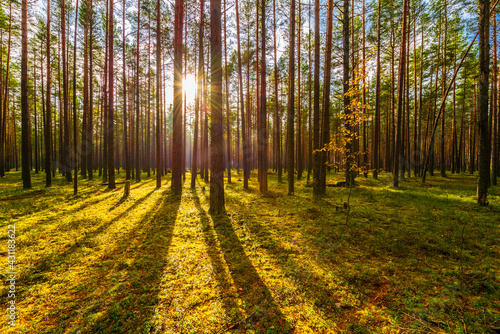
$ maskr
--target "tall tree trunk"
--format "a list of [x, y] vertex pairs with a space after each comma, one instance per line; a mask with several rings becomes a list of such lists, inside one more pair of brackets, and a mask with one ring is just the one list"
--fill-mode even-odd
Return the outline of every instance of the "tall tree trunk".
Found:
[[[444, 26], [443, 55], [443, 66], [442, 87], [443, 95], [445, 94], [446, 88], [446, 81], [447, 49], [447, 5], [447, 1], [445, 0], [444, 5], [444, 11], [445, 9], [444, 18], [445, 22]], [[446, 106], [443, 110], [443, 114], [441, 120], [441, 126], [440, 159], [440, 173], [442, 177], [446, 177], [446, 172], [445, 149], [445, 116]], [[445, 101], [443, 98], [443, 103]]]
[[490, 115], [491, 119], [490, 125], [491, 131], [492, 157], [492, 162], [491, 185], [497, 185], [498, 167], [498, 159], [497, 126], [498, 118], [497, 120], [498, 106], [498, 94], [497, 90], [498, 82], [497, 51], [497, 36], [496, 11], [494, 6], [493, 9], [493, 30], [493, 53], [492, 82], [492, 90], [491, 94], [492, 98], [491, 111]]
[[141, 181], [140, 158], [139, 151], [140, 153], [140, 138], [139, 134], [140, 124], [140, 79], [139, 81], [140, 71], [139, 63], [140, 55], [140, 45], [141, 7], [141, 2], [142, 1], [138, 0], [137, 34], [136, 45], [136, 73], [135, 96], [135, 111], [136, 117], [135, 132], [135, 170], [136, 168], [135, 177], [136, 181], [139, 182]]
[[107, 170], [108, 162], [107, 158], [108, 154], [108, 142], [109, 138], [108, 133], [109, 129], [108, 122], [108, 110], [109, 100], [108, 96], [109, 92], [108, 86], [109, 78], [109, 17], [109, 0], [107, 0], [106, 5], [107, 6], [106, 13], [106, 33], [105, 37], [106, 43], [105, 57], [104, 68], [104, 84], [102, 88], [102, 119], [101, 125], [102, 135], [101, 139], [102, 143], [102, 149], [100, 153], [100, 160], [102, 167], [102, 174], [103, 182], [108, 182], [108, 175]]
[[[43, 57], [40, 57], [40, 73], [41, 79], [40, 84], [41, 88], [42, 114], [42, 128], [43, 134], [45, 134], [46, 120], [45, 98], [44, 75], [43, 61]], [[44, 148], [45, 140], [41, 138], [39, 139], [41, 140], [40, 147], [40, 169], [44, 170], [45, 160]], [[43, 55], [43, 41], [42, 39], [40, 50], [40, 54]]]
[[68, 77], [68, 72], [67, 53], [66, 49], [67, 45], [66, 38], [66, 0], [61, 0], [61, 33], [62, 55], [63, 79], [62, 77], [63, 85], [63, 130], [64, 134], [62, 152], [62, 159], [61, 163], [62, 171], [66, 177], [66, 181], [70, 182], [72, 181], [70, 165], [71, 165], [70, 158], [70, 143], [69, 110]]
[[81, 157], [81, 175], [84, 180], [87, 176], [87, 161], [88, 155], [87, 146], [88, 136], [87, 125], [89, 110], [89, 90], [88, 61], [88, 48], [89, 40], [88, 36], [89, 26], [89, 1], [85, 0], [84, 5], [85, 9], [84, 11], [86, 14], [84, 24], [84, 41], [83, 45], [84, 49], [84, 65], [83, 72], [84, 70], [83, 87], [83, 105], [82, 122], [82, 126]]
[[312, 126], [312, 88], [311, 71], [312, 67], [311, 62], [311, 47], [312, 49], [311, 40], [311, 36], [312, 32], [311, 25], [311, 5], [309, 0], [308, 19], [308, 25], [309, 29], [308, 36], [308, 63], [309, 67], [308, 72], [308, 165], [307, 182], [309, 182], [311, 174], [313, 167], [313, 159]]
[[376, 72], [376, 85], [375, 108], [375, 120], [373, 140], [373, 146], [372, 150], [373, 160], [373, 175], [374, 179], [378, 179], [379, 164], [380, 142], [380, 107], [381, 73], [381, 64], [380, 60], [381, 46], [381, 0], [378, 1], [377, 18], [377, 52], [376, 61], [377, 65]]
[[[186, 125], [187, 103], [187, 94], [185, 90], [184, 93], [183, 114], [183, 118], [182, 122], [183, 126], [182, 135], [182, 158], [181, 162], [182, 178], [183, 183], [186, 179], [186, 146], [187, 138]], [[184, 78], [188, 77], [187, 76], [187, 40], [188, 42], [187, 35], [187, 12], [184, 16], [184, 48], [183, 46], [184, 52]]]
[[314, 112], [313, 149], [313, 195], [322, 195], [320, 180], [321, 160], [319, 149], [321, 148], [320, 145], [320, 80], [319, 82], [320, 71], [320, 0], [315, 0], [315, 4], [314, 45], [314, 95], [313, 108]]
[[255, 60], [256, 82], [255, 106], [256, 104], [255, 112], [255, 116], [256, 120], [255, 125], [255, 133], [253, 145], [253, 150], [256, 157], [253, 162], [257, 161], [258, 177], [259, 186], [261, 182], [262, 173], [258, 173], [261, 169], [260, 165], [262, 161], [261, 156], [262, 151], [258, 145], [260, 141], [259, 135], [260, 125], [260, 116], [261, 112], [260, 105], [260, 73], [259, 68], [260, 70], [259, 58], [260, 54], [259, 52], [260, 48], [259, 37], [259, 23], [260, 19], [259, 12], [259, 6], [260, 0], [255, 0], [255, 19], [256, 17], [255, 26]]
[[297, 50], [297, 86], [298, 90], [297, 95], [297, 141], [296, 145], [297, 157], [297, 180], [301, 180], [302, 176], [303, 168], [302, 138], [302, 122], [301, 89], [301, 29], [302, 21], [301, 4], [299, 0], [298, 7], [298, 17]]
[[149, 16], [148, 25], [148, 87], [147, 104], [148, 102], [147, 111], [147, 121], [146, 140], [146, 158], [145, 167], [147, 171], [147, 177], [149, 178], [151, 175], [152, 162], [151, 151], [151, 102], [151, 46], [151, 16]]
[[250, 87], [250, 32], [250, 20], [248, 20], [247, 37], [247, 56], [246, 54], [247, 62], [246, 70], [247, 83], [246, 88], [247, 88], [246, 111], [246, 125], [247, 147], [247, 153], [248, 157], [247, 164], [247, 168], [244, 172], [244, 189], [248, 189], [248, 181], [250, 177], [250, 170], [253, 165], [253, 154], [251, 142], [252, 138], [251, 133], [251, 113], [250, 108], [251, 104]]
[[295, 0], [290, 0], [290, 23], [289, 54], [289, 90], [288, 99], [287, 122], [287, 161], [288, 183], [288, 194], [290, 195], [294, 193], [294, 115], [295, 85], [295, 58], [294, 60], [295, 51]]
[[368, 176], [368, 157], [367, 144], [368, 146], [367, 137], [366, 112], [367, 97], [366, 86], [366, 55], [365, 51], [366, 45], [366, 36], [365, 29], [366, 31], [365, 14], [365, 0], [363, 0], [362, 5], [362, 86], [362, 112], [363, 116], [362, 123], [362, 134], [363, 138], [362, 147], [363, 172], [364, 178]]
[[351, 188], [354, 184], [355, 171], [353, 169], [354, 158], [353, 153], [354, 138], [355, 134], [354, 132], [355, 128], [353, 125], [355, 116], [351, 107], [351, 100], [348, 94], [349, 88], [349, 63], [350, 41], [350, 30], [349, 7], [349, 0], [344, 0], [343, 7], [343, 107], [346, 118], [345, 126], [346, 130], [345, 159], [345, 168], [346, 186]]
[[268, 189], [267, 177], [268, 155], [268, 143], [267, 120], [267, 110], [266, 106], [267, 102], [266, 91], [266, 61], [265, 57], [266, 53], [266, 10], [266, 0], [261, 0], [261, 11], [262, 15], [261, 24], [261, 38], [262, 42], [261, 53], [261, 73], [260, 77], [261, 81], [260, 94], [260, 123], [258, 127], [258, 147], [260, 155], [259, 172], [261, 174], [260, 181], [260, 193], [267, 193]]
[[490, 138], [488, 128], [488, 101], [489, 79], [489, 14], [490, 0], [479, 0], [479, 66], [480, 70], [479, 77], [478, 112], [479, 146], [479, 174], [477, 190], [477, 196], [478, 204], [484, 206], [488, 205], [487, 198], [487, 193], [489, 184], [490, 162], [490, 148], [489, 144]]
[[50, 187], [52, 183], [52, 144], [51, 140], [52, 136], [51, 132], [52, 126], [51, 92], [51, 44], [50, 40], [51, 36], [51, 19], [50, 0], [47, 0], [47, 23], [46, 46], [46, 59], [47, 63], [46, 74], [47, 78], [46, 89], [46, 114], [44, 130], [45, 150], [45, 163], [46, 183], [46, 187]]
[[[420, 159], [422, 151], [422, 140], [421, 135], [422, 121], [423, 99], [423, 72], [424, 38], [424, 28], [422, 24], [421, 31], [421, 47], [420, 62], [419, 85], [419, 97], [418, 120], [418, 141], [417, 139], [418, 148], [416, 154], [416, 161], [415, 163], [418, 168], [418, 174], [421, 175], [421, 161]], [[425, 144], [424, 147], [425, 149]]]
[[418, 132], [417, 132], [419, 120], [417, 114], [418, 116], [418, 95], [417, 91], [418, 87], [417, 78], [417, 57], [416, 44], [417, 40], [416, 25], [417, 20], [416, 11], [416, 4], [413, 7], [413, 35], [414, 39], [413, 44], [414, 69], [413, 67], [414, 73], [413, 79], [414, 91], [414, 95], [413, 116], [414, 120], [413, 129], [413, 156], [411, 157], [413, 166], [414, 176], [417, 176], [418, 170], [417, 159], [418, 161], [418, 150], [417, 145]]
[[76, 13], [74, 33], [73, 58], [73, 138], [73, 152], [74, 182], [74, 194], [76, 195], [78, 191], [78, 182], [77, 184], [78, 176], [78, 161], [77, 138], [77, 115], [76, 92], [76, 51], [77, 37], [78, 17], [79, 7], [78, 9], [79, 1], [77, 0], [75, 9]]
[[232, 161], [231, 156], [231, 147], [230, 124], [230, 119], [229, 96], [229, 89], [227, 64], [227, 28], [226, 5], [226, 0], [224, 0], [224, 54], [225, 78], [226, 100], [226, 115], [227, 147], [227, 161], [228, 179], [228, 183], [231, 183], [231, 165]]
[[[209, 139], [208, 135], [209, 127], [208, 117], [208, 113], [206, 110], [204, 113], [204, 139], [203, 137], [204, 145], [203, 153], [204, 167], [204, 173], [203, 177], [205, 182], [209, 182], [209, 166], [210, 162], [209, 157]], [[206, 77], [204, 88], [208, 87], [207, 83], [208, 79]], [[208, 73], [208, 66], [206, 72], [204, 73]], [[206, 101], [206, 97], [205, 100], [205, 105], [207, 104]], [[210, 65], [209, 63], [206, 65]]]
[[161, 154], [161, 120], [160, 116], [161, 104], [161, 97], [160, 93], [161, 89], [161, 76], [160, 78], [161, 70], [161, 16], [160, 18], [161, 13], [160, 9], [161, 5], [161, 1], [157, 0], [156, 3], [156, 115], [155, 119], [156, 123], [156, 133], [155, 131], [156, 139], [156, 187], [158, 190], [161, 186], [162, 165]]
[[114, 54], [113, 50], [114, 44], [114, 0], [109, 0], [109, 17], [108, 15], [109, 26], [108, 39], [109, 37], [108, 54], [109, 59], [108, 64], [108, 104], [107, 121], [108, 119], [107, 130], [108, 144], [107, 151], [108, 173], [108, 188], [113, 189], [116, 187], [115, 182], [114, 152]]
[[92, 132], [93, 134], [93, 109], [94, 105], [93, 98], [93, 0], [89, 0], [90, 4], [90, 20], [89, 24], [90, 28], [89, 35], [89, 75], [90, 79], [89, 92], [89, 111], [87, 127], [87, 131], [89, 135], [87, 143], [86, 142], [88, 152], [87, 161], [87, 168], [89, 181], [93, 179], [94, 160], [93, 159], [94, 146]]
[[281, 128], [280, 126], [281, 122], [281, 118], [279, 112], [278, 86], [278, 77], [277, 54], [277, 46], [276, 31], [277, 27], [276, 18], [276, 2], [277, 1], [273, 0], [273, 32], [274, 40], [273, 38], [274, 48], [274, 84], [275, 106], [275, 135], [274, 137], [276, 161], [276, 167], [278, 175], [278, 183], [282, 183], [282, 170], [281, 147], [280, 143], [281, 139]]
[[22, 142], [21, 140], [22, 148], [22, 171], [23, 189], [29, 189], [33, 186], [31, 185], [30, 150], [29, 139], [31, 135], [29, 130], [30, 126], [30, 113], [28, 105], [28, 80], [27, 76], [28, 72], [28, 39], [27, 16], [27, 12], [28, 0], [22, 0], [22, 16], [21, 29], [22, 33], [21, 54], [21, 106]]
[[239, 83], [237, 87], [237, 92], [236, 97], [237, 95], [237, 99], [236, 124], [236, 141], [235, 146], [237, 151], [233, 153], [235, 157], [233, 158], [236, 159], [236, 165], [237, 175], [239, 175], [241, 166], [240, 163], [240, 108], [239, 110], [240, 102], [239, 87]]
[[390, 149], [389, 164], [388, 162], [389, 167], [389, 171], [393, 171], [394, 156], [395, 148], [396, 135], [395, 128], [396, 130], [395, 123], [395, 98], [394, 94], [395, 78], [394, 64], [395, 52], [395, 43], [394, 20], [391, 15], [391, 41], [390, 39], [391, 47], [391, 77], [390, 100], [390, 113], [391, 117], [390, 124]]
[[222, 66], [221, 62], [222, 58], [221, 28], [221, 0], [210, 0], [210, 16], [211, 38], [211, 56], [210, 60], [211, 66], [211, 93], [210, 98], [211, 120], [211, 140], [210, 147], [211, 151], [210, 170], [210, 205], [209, 212], [212, 214], [220, 214], [225, 211], [224, 202], [224, 182], [223, 178], [224, 166], [223, 141], [222, 88]]
[[175, 0], [174, 44], [174, 102], [173, 117], [172, 156], [172, 189], [175, 194], [182, 194], [182, 60], [183, 38], [183, 26], [184, 4], [183, 0]]
[[60, 174], [63, 173], [63, 115], [62, 99], [61, 78], [61, 37], [58, 40], [58, 58], [57, 56], [58, 63], [57, 70], [58, 68], [57, 79], [58, 85], [57, 89], [58, 93], [58, 110], [59, 114], [58, 121], [58, 145], [59, 149], [58, 156], [58, 160], [57, 162]]
[[[458, 167], [458, 172], [464, 171], [466, 170], [464, 164], [463, 165], [464, 151], [465, 146], [464, 143], [464, 119], [465, 109], [466, 95], [467, 71], [468, 70], [464, 69], [464, 76], [463, 95], [462, 106], [461, 121], [461, 125], [459, 139], [459, 145], [457, 161]], [[469, 124], [472, 125], [472, 123]]]
[[15, 113], [14, 108], [12, 108], [12, 112], [13, 128], [13, 134], [15, 161], [15, 167], [16, 171], [18, 171], [19, 165], [18, 155], [17, 140], [16, 141], [17, 135], [17, 131], [16, 130], [17, 128], [15, 120]]
[[[329, 120], [330, 116], [330, 97], [331, 75], [332, 32], [333, 30], [333, 7], [334, 5], [333, 0], [329, 0], [328, 3], [327, 30], [326, 40], [325, 63], [324, 85], [323, 94], [323, 101], [322, 134], [322, 138], [320, 146], [322, 148], [329, 144], [330, 140], [330, 131], [329, 133], [330, 124]], [[326, 184], [326, 173], [327, 151], [321, 151], [319, 160], [320, 168], [319, 178], [317, 184], [317, 190], [314, 195], [321, 195], [325, 194]]]
[[248, 161], [249, 148], [248, 139], [246, 128], [245, 115], [245, 108], [242, 75], [242, 67], [241, 50], [240, 35], [239, 4], [239, 0], [235, 0], [236, 12], [236, 19], [237, 41], [238, 67], [238, 73], [239, 87], [241, 99], [240, 98], [241, 118], [242, 137], [243, 145], [243, 158], [244, 180], [244, 184], [243, 188], [248, 189], [249, 168]]
[[[123, 149], [125, 160], [125, 164], [126, 180], [130, 180], [131, 176], [130, 165], [130, 157], [128, 135], [128, 127], [127, 100], [127, 89], [126, 66], [126, 38], [125, 33], [126, 29], [122, 29], [122, 38], [123, 42], [122, 53], [123, 60], [122, 64], [123, 70], [123, 122], [124, 126], [123, 141]], [[123, 26], [125, 26], [125, 22], [126, 4], [125, 0], [123, 0], [123, 9], [122, 16]]]
[[[7, 145], [8, 141], [6, 131], [4, 131], [4, 123], [6, 123], [6, 115], [4, 112], [3, 103], [4, 93], [3, 95], [4, 85], [7, 86], [9, 85], [5, 82], [3, 76], [3, 67], [4, 69], [3, 61], [3, 57], [0, 57], [0, 178], [5, 176], [5, 169], [9, 170], [8, 158], [5, 154], [5, 149], [11, 145]], [[4, 45], [3, 40], [3, 29], [0, 33], [0, 46], [2, 50]], [[6, 153], [9, 154], [9, 152]]]
[[[459, 164], [457, 164], [458, 150], [456, 122], [456, 80], [453, 84], [453, 98], [452, 121], [452, 132], [451, 134], [452, 138], [450, 147], [451, 167], [451, 172], [453, 173], [457, 172], [459, 174], [460, 170]], [[454, 72], [456, 69], [456, 38], [455, 36], [454, 59]]]
[[407, 15], [407, 0], [403, 0], [403, 11], [401, 41], [400, 54], [398, 74], [398, 93], [397, 116], [397, 127], [396, 140], [395, 157], [393, 173], [393, 186], [396, 187], [399, 185], [399, 171], [402, 147], [402, 138], [401, 134], [402, 130], [403, 112], [404, 104], [403, 97], [404, 91], [406, 52], [406, 41], [407, 33], [406, 35], [407, 21], [406, 17]]
[[204, 46], [203, 42], [204, 30], [204, 0], [201, 0], [200, 5], [200, 18], [199, 29], [198, 42], [199, 60], [197, 78], [197, 90], [195, 104], [195, 115], [193, 153], [193, 157], [191, 171], [192, 175], [191, 182], [191, 188], [195, 188], [196, 177], [197, 173], [198, 165], [198, 127], [200, 111], [200, 101], [202, 98], [203, 91], [202, 90], [202, 83], [204, 75]]
[[[9, 81], [11, 56], [11, 48], [12, 26], [12, 1], [9, 1], [9, 27], [7, 53], [6, 72], [5, 77], [3, 93], [0, 89], [0, 97], [1, 102], [0, 111], [0, 177], [5, 176], [5, 158], [6, 136], [6, 127], [8, 110], [8, 106], [7, 102], [9, 99], [8, 93], [9, 91]], [[14, 144], [17, 144], [17, 139], [14, 135]], [[50, 4], [48, 4], [48, 13], [50, 13]], [[16, 120], [13, 117], [14, 125]], [[17, 157], [17, 148], [15, 151]], [[50, 25], [50, 21], [48, 21], [48, 25]], [[2, 79], [0, 75], [0, 83]], [[16, 171], [17, 169], [17, 162], [16, 164]], [[50, 26], [48, 29], [50, 30]], [[15, 131], [15, 125], [14, 128]]]
[[[441, 24], [442, 26], [441, 20], [441, 16], [439, 20], [438, 37], [437, 58], [436, 65], [435, 86], [434, 106], [432, 110], [432, 115], [431, 122], [439, 122], [436, 118], [437, 100], [439, 68], [439, 66], [442, 60], [441, 59], [442, 54], [441, 53]], [[430, 141], [430, 154], [429, 152], [430, 160], [430, 175], [432, 176], [434, 175], [435, 147], [435, 142], [433, 137]], [[435, 123], [434, 125], [438, 125], [440, 123]]]
[[407, 49], [406, 56], [407, 54], [406, 63], [406, 71], [407, 79], [405, 80], [406, 86], [406, 106], [405, 111], [406, 121], [403, 119], [405, 126], [405, 130], [406, 134], [405, 139], [403, 146], [405, 146], [405, 158], [403, 166], [405, 170], [402, 170], [402, 177], [404, 180], [404, 172], [407, 171], [407, 176], [411, 177], [409, 159], [410, 161], [410, 75], [409, 77], [410, 69], [410, 45], [411, 31], [410, 24], [412, 18], [408, 8], [407, 23]]
[[36, 63], [35, 55], [34, 54], [33, 61], [33, 96], [34, 118], [34, 134], [35, 144], [34, 151], [35, 165], [35, 174], [38, 174], [39, 170], [39, 166], [38, 137], [38, 125], [37, 118], [38, 120], [37, 109], [37, 90], [36, 71], [36, 67], [35, 63]]

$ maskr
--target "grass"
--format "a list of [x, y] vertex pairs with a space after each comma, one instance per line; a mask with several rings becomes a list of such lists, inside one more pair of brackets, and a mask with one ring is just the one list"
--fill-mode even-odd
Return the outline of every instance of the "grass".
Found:
[[[379, 181], [358, 177], [349, 200], [349, 220], [344, 206], [350, 189], [329, 187], [325, 198], [314, 200], [305, 180], [296, 182], [296, 195], [287, 196], [287, 183], [278, 184], [275, 174], [269, 176], [270, 194], [263, 196], [259, 194], [256, 174], [252, 174], [249, 190], [242, 190], [242, 176], [233, 174], [233, 183], [226, 185], [226, 215], [208, 215], [209, 185], [200, 179], [194, 191], [186, 181], [182, 197], [170, 195], [169, 177], [157, 191], [154, 176], [132, 184], [131, 198], [123, 199], [123, 183], [111, 192], [97, 180], [80, 182], [79, 196], [73, 196], [72, 186], [58, 176], [51, 188], [44, 188], [44, 174], [33, 175], [33, 190], [23, 191], [19, 172], [10, 172], [0, 182], [0, 263], [7, 264], [7, 225], [16, 225], [16, 305], [19, 311], [16, 328], [8, 327], [5, 315], [0, 325], [1, 333], [395, 333], [500, 333], [500, 187], [490, 187], [489, 207], [477, 207], [475, 197], [476, 177], [464, 174], [430, 178], [424, 187], [417, 178], [407, 178], [398, 189], [390, 187], [390, 174], [381, 174]], [[7, 283], [0, 287], [0, 308], [7, 310]], [[340, 181], [343, 175], [331, 173], [328, 182]]]

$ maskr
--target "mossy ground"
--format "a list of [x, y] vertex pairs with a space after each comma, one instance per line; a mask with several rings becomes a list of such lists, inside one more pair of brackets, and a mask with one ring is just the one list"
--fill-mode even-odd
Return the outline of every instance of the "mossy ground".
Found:
[[[123, 183], [110, 192], [97, 181], [81, 180], [79, 196], [73, 196], [72, 185], [57, 177], [52, 188], [44, 188], [44, 174], [33, 175], [33, 190], [22, 191], [19, 172], [10, 172], [0, 182], [0, 264], [5, 269], [7, 261], [7, 225], [16, 225], [17, 295], [18, 319], [16, 328], [9, 328], [4, 310], [0, 327], [2, 333], [264, 333], [395, 333], [418, 332], [454, 333], [498, 333], [500, 326], [500, 187], [491, 187], [488, 207], [477, 207], [475, 197], [476, 177], [464, 174], [430, 178], [424, 187], [417, 178], [409, 178], [397, 189], [390, 187], [390, 174], [381, 174], [379, 181], [357, 177], [358, 186], [351, 190], [349, 220], [344, 205], [349, 195], [349, 188], [328, 188], [326, 198], [314, 200], [305, 180], [297, 182], [295, 196], [287, 196], [287, 183], [278, 184], [276, 175], [270, 174], [270, 194], [259, 195], [256, 175], [252, 174], [249, 190], [242, 190], [241, 176], [233, 174], [233, 183], [226, 185], [226, 215], [208, 215], [209, 185], [200, 179], [194, 192], [186, 181], [182, 197], [170, 195], [170, 175], [164, 179], [162, 188], [156, 191], [154, 176], [132, 184], [131, 198], [122, 199]], [[7, 309], [7, 283], [0, 286], [0, 308]], [[331, 173], [328, 183], [341, 180], [343, 175]]]

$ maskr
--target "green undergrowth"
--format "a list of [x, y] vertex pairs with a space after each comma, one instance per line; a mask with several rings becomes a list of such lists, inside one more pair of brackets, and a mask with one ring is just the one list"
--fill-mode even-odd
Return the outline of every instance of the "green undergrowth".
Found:
[[[44, 174], [33, 175], [34, 189], [23, 191], [19, 172], [10, 172], [0, 182], [0, 266], [4, 273], [7, 262], [7, 225], [16, 225], [16, 302], [18, 317], [15, 329], [7, 326], [7, 283], [0, 286], [0, 306], [4, 315], [0, 324], [1, 333], [376, 333], [498, 333], [500, 329], [500, 187], [489, 188], [489, 207], [479, 207], [475, 200], [476, 176], [450, 174], [447, 178], [430, 177], [424, 186], [417, 178], [407, 178], [399, 188], [390, 187], [390, 174], [381, 174], [378, 180], [358, 176], [355, 188], [328, 187], [326, 197], [314, 199], [306, 180], [297, 181], [295, 194], [289, 197], [287, 183], [278, 184], [276, 174], [269, 174], [269, 194], [261, 195], [258, 190], [257, 175], [252, 173], [249, 190], [242, 190], [242, 175], [232, 174], [233, 183], [225, 186], [227, 214], [209, 215], [209, 184], [199, 179], [195, 190], [190, 190], [190, 173], [181, 197], [170, 194], [170, 175], [163, 179], [162, 189], [156, 189], [154, 176], [132, 183], [130, 198], [123, 199], [123, 183], [111, 192], [97, 180], [80, 180], [78, 196], [74, 196], [72, 185], [57, 176], [52, 187], [44, 188]], [[330, 173], [328, 183], [342, 181], [342, 174]], [[123, 171], [117, 181], [123, 181]]]

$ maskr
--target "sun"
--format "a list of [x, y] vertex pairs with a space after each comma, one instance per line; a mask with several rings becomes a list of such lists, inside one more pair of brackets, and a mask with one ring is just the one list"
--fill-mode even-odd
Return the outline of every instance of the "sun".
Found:
[[195, 99], [196, 89], [196, 81], [194, 76], [192, 75], [187, 75], [183, 80], [183, 97], [185, 93], [186, 95], [186, 100], [187, 104], [193, 103]]

